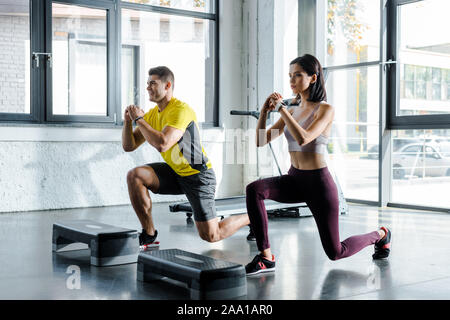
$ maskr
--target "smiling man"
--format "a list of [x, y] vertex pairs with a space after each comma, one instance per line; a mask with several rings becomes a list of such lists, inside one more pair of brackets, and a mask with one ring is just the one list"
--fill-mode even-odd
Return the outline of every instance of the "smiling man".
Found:
[[[148, 189], [157, 194], [185, 194], [193, 209], [194, 219], [200, 236], [204, 241], [215, 242], [230, 236], [242, 227], [249, 224], [248, 214], [231, 216], [219, 222], [216, 212], [214, 203], [216, 183], [215, 173], [203, 147], [201, 143], [197, 119], [194, 110], [185, 103], [173, 97], [174, 83], [174, 75], [169, 68], [162, 66], [150, 69], [147, 87], [150, 101], [158, 104], [146, 113], [137, 106], [131, 105], [125, 109], [122, 137], [123, 148], [127, 153], [135, 150], [146, 141], [160, 153], [165, 162], [153, 163], [135, 168], [128, 172], [127, 179], [130, 200], [142, 226], [142, 232], [139, 237], [140, 246], [150, 246], [155, 243], [157, 234], [152, 217], [152, 204]], [[138, 127], [133, 131], [133, 121]]]

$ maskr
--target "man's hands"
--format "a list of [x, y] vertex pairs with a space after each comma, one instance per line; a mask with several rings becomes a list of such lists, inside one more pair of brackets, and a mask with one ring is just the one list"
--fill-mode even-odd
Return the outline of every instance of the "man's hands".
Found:
[[145, 114], [145, 113], [142, 109], [137, 106], [133, 105], [129, 105], [125, 110], [124, 115], [124, 121], [129, 122], [133, 121], [135, 119], [140, 116], [144, 116]]

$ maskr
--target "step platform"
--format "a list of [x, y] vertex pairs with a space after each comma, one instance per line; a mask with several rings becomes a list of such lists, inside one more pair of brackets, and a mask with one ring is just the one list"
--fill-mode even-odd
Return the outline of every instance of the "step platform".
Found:
[[[282, 203], [267, 199], [264, 202], [268, 215], [274, 217], [300, 217], [313, 216], [306, 203]], [[222, 217], [237, 214], [243, 214], [247, 213], [246, 200], [246, 196], [236, 196], [238, 197], [221, 198], [215, 199], [215, 206], [217, 215]], [[170, 212], [185, 212], [187, 217], [192, 217], [193, 211], [189, 202], [183, 202], [169, 205]]]
[[243, 296], [247, 294], [247, 285], [245, 269], [243, 265], [233, 263], [177, 249], [167, 249], [156, 251], [147, 251], [139, 254], [138, 259], [137, 280], [146, 282], [161, 279], [165, 277], [185, 283], [190, 290], [190, 299], [231, 299]]
[[133, 230], [114, 226], [101, 223], [90, 220], [71, 220], [59, 222], [53, 224], [53, 252], [57, 252], [61, 249], [73, 243], [82, 243], [87, 244], [91, 251], [90, 264], [97, 266], [108, 266], [132, 263], [136, 263], [139, 252], [139, 243], [137, 230]]

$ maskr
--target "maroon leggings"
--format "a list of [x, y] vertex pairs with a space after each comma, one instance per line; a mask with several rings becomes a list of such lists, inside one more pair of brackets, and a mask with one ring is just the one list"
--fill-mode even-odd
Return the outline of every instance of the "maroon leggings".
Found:
[[270, 248], [268, 236], [268, 218], [263, 199], [269, 199], [284, 203], [294, 203], [305, 202], [311, 211], [316, 222], [323, 247], [327, 256], [333, 261], [353, 255], [365, 247], [373, 244], [380, 239], [380, 234], [376, 231], [367, 234], [352, 236], [341, 242], [339, 236], [339, 203], [337, 189], [333, 179], [327, 167], [314, 170], [301, 170], [291, 167], [286, 175], [258, 180], [249, 184], [246, 189], [246, 197], [247, 209], [252, 229], [255, 235], [259, 251]]

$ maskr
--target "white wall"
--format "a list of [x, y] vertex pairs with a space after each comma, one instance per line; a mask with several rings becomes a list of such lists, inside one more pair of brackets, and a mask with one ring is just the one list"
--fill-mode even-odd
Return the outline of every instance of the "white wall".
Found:
[[[151, 145], [145, 144], [133, 153], [125, 153], [122, 149], [120, 140], [121, 134], [120, 129], [52, 128], [33, 127], [29, 128], [13, 127], [0, 127], [0, 212], [7, 212], [86, 207], [118, 205], [129, 204], [126, 177], [128, 170], [147, 163], [163, 161], [160, 155]], [[218, 195], [234, 189], [231, 179], [222, 179], [221, 159], [223, 146], [221, 130], [217, 129], [202, 130], [202, 140], [207, 153], [214, 165], [219, 182]], [[151, 195], [154, 202], [185, 200], [185, 196]], [[241, 191], [240, 184], [237, 192]]]

